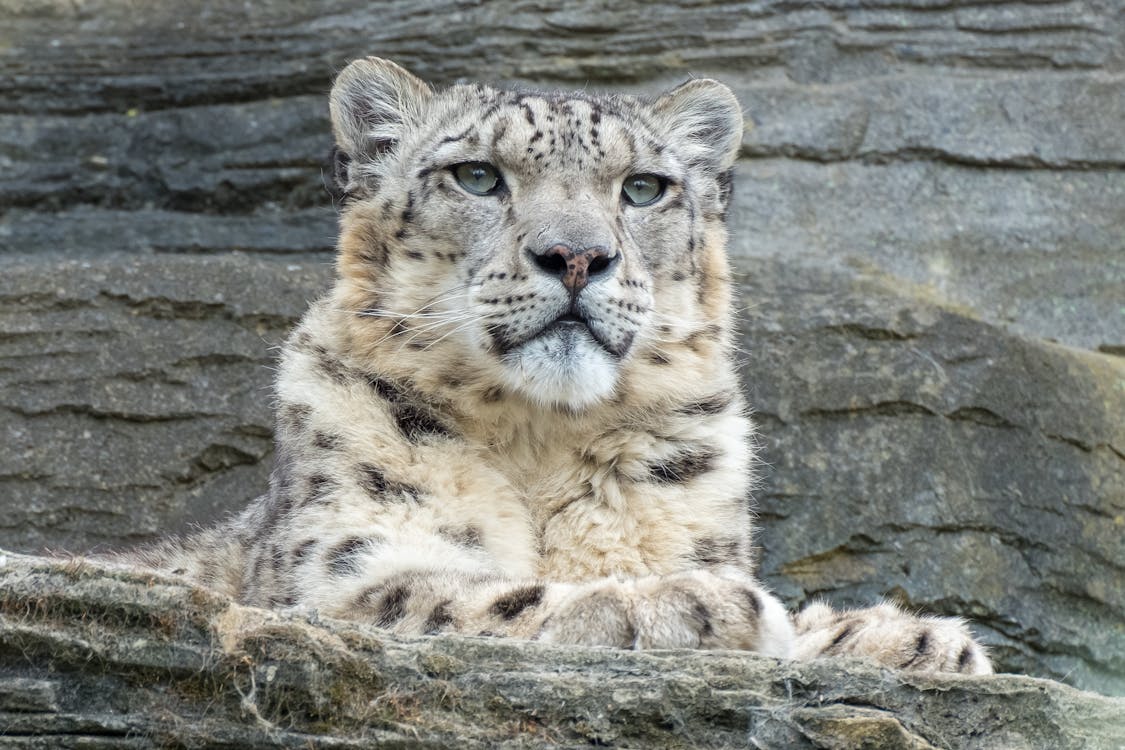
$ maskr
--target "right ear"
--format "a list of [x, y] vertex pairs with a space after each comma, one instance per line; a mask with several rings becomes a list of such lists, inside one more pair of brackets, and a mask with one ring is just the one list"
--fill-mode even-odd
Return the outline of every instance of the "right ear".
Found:
[[330, 113], [337, 146], [351, 163], [373, 158], [395, 147], [407, 127], [421, 120], [424, 105], [433, 93], [426, 83], [393, 62], [375, 57], [369, 57], [351, 62], [336, 78], [330, 97]]

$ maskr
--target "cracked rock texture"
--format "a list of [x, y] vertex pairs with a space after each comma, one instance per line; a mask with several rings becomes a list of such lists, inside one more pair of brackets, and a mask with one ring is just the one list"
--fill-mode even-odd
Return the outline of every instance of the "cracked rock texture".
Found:
[[[668, 3], [394, 2], [185, 2], [157, 4], [0, 0], [0, 547], [24, 552], [119, 547], [209, 521], [241, 506], [265, 487], [271, 457], [270, 348], [330, 280], [335, 223], [321, 168], [330, 145], [326, 97], [334, 71], [364, 53], [393, 57], [435, 82], [473, 79], [652, 92], [696, 74], [719, 77], [738, 92], [748, 119], [731, 218], [731, 250], [742, 294], [745, 381], [761, 427], [760, 543], [762, 575], [794, 607], [818, 596], [846, 606], [892, 597], [924, 611], [969, 616], [1001, 668], [1125, 696], [1125, 103], [1125, 11], [1114, 1], [847, 0]], [[40, 674], [0, 695], [62, 707], [68, 699]], [[512, 658], [514, 646], [433, 642], [426, 654], [461, 648]], [[853, 721], [838, 705], [813, 720], [827, 735]], [[709, 655], [707, 662], [761, 671], [765, 661]], [[920, 747], [908, 725], [885, 725], [904, 747]], [[667, 657], [612, 655], [635, 671]], [[834, 667], [785, 668], [828, 681]]]
[[557, 647], [500, 639], [453, 637], [401, 639], [369, 626], [241, 607], [224, 598], [174, 581], [73, 563], [10, 555], [0, 558], [0, 665], [0, 748], [275, 748], [619, 746], [682, 748], [894, 748], [922, 750], [945, 747], [1005, 750], [1039, 747], [1058, 750], [1120, 747], [1125, 731], [1125, 698], [1109, 698], [1041, 679], [1012, 676], [986, 678], [906, 676], [858, 661], [780, 662], [748, 653], [675, 651], [647, 652]]

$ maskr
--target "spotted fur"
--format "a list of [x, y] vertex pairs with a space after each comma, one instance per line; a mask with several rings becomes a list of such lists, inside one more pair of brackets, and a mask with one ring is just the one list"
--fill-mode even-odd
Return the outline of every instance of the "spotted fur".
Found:
[[[725, 254], [725, 219], [742, 128], [741, 109], [729, 90], [712, 80], [693, 80], [656, 99], [508, 90], [466, 84], [437, 92], [395, 64], [374, 58], [354, 62], [338, 76], [332, 95], [334, 193], [341, 207], [337, 283], [308, 312], [283, 349], [277, 386], [276, 464], [268, 492], [228, 525], [140, 552], [136, 559], [222, 590], [251, 605], [311, 607], [333, 616], [366, 620], [402, 633], [464, 632], [626, 648], [740, 648], [783, 657], [860, 654], [901, 669], [988, 672], [988, 660], [959, 621], [909, 616], [887, 605], [843, 614], [817, 604], [793, 618], [754, 577], [748, 503], [755, 445], [733, 364], [730, 275]], [[625, 188], [660, 186], [655, 199], [635, 200]]]

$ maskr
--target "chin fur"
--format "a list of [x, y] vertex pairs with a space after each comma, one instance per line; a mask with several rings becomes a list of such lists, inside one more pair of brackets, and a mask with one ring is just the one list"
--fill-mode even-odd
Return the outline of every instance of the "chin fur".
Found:
[[502, 372], [507, 388], [540, 405], [583, 410], [609, 398], [614, 392], [617, 376], [617, 361], [591, 339], [590, 335], [584, 331], [572, 330], [543, 335], [504, 355]]

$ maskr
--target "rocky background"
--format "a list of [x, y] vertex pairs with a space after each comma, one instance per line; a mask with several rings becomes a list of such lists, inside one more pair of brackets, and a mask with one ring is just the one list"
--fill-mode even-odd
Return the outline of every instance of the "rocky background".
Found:
[[761, 558], [764, 578], [794, 607], [818, 596], [844, 606], [889, 596], [926, 612], [966, 615], [1004, 670], [1045, 677], [1109, 695], [1125, 695], [1125, 6], [1117, 0], [759, 0], [752, 2], [572, 2], [204, 2], [151, 3], [0, 0], [0, 547], [23, 552], [117, 547], [205, 523], [241, 506], [265, 487], [271, 458], [271, 348], [331, 278], [335, 222], [322, 174], [330, 144], [326, 97], [334, 72], [357, 55], [389, 56], [438, 84], [466, 78], [652, 93], [697, 74], [721, 78], [739, 94], [749, 121], [737, 180], [731, 249], [743, 295], [745, 381], [762, 431]]

